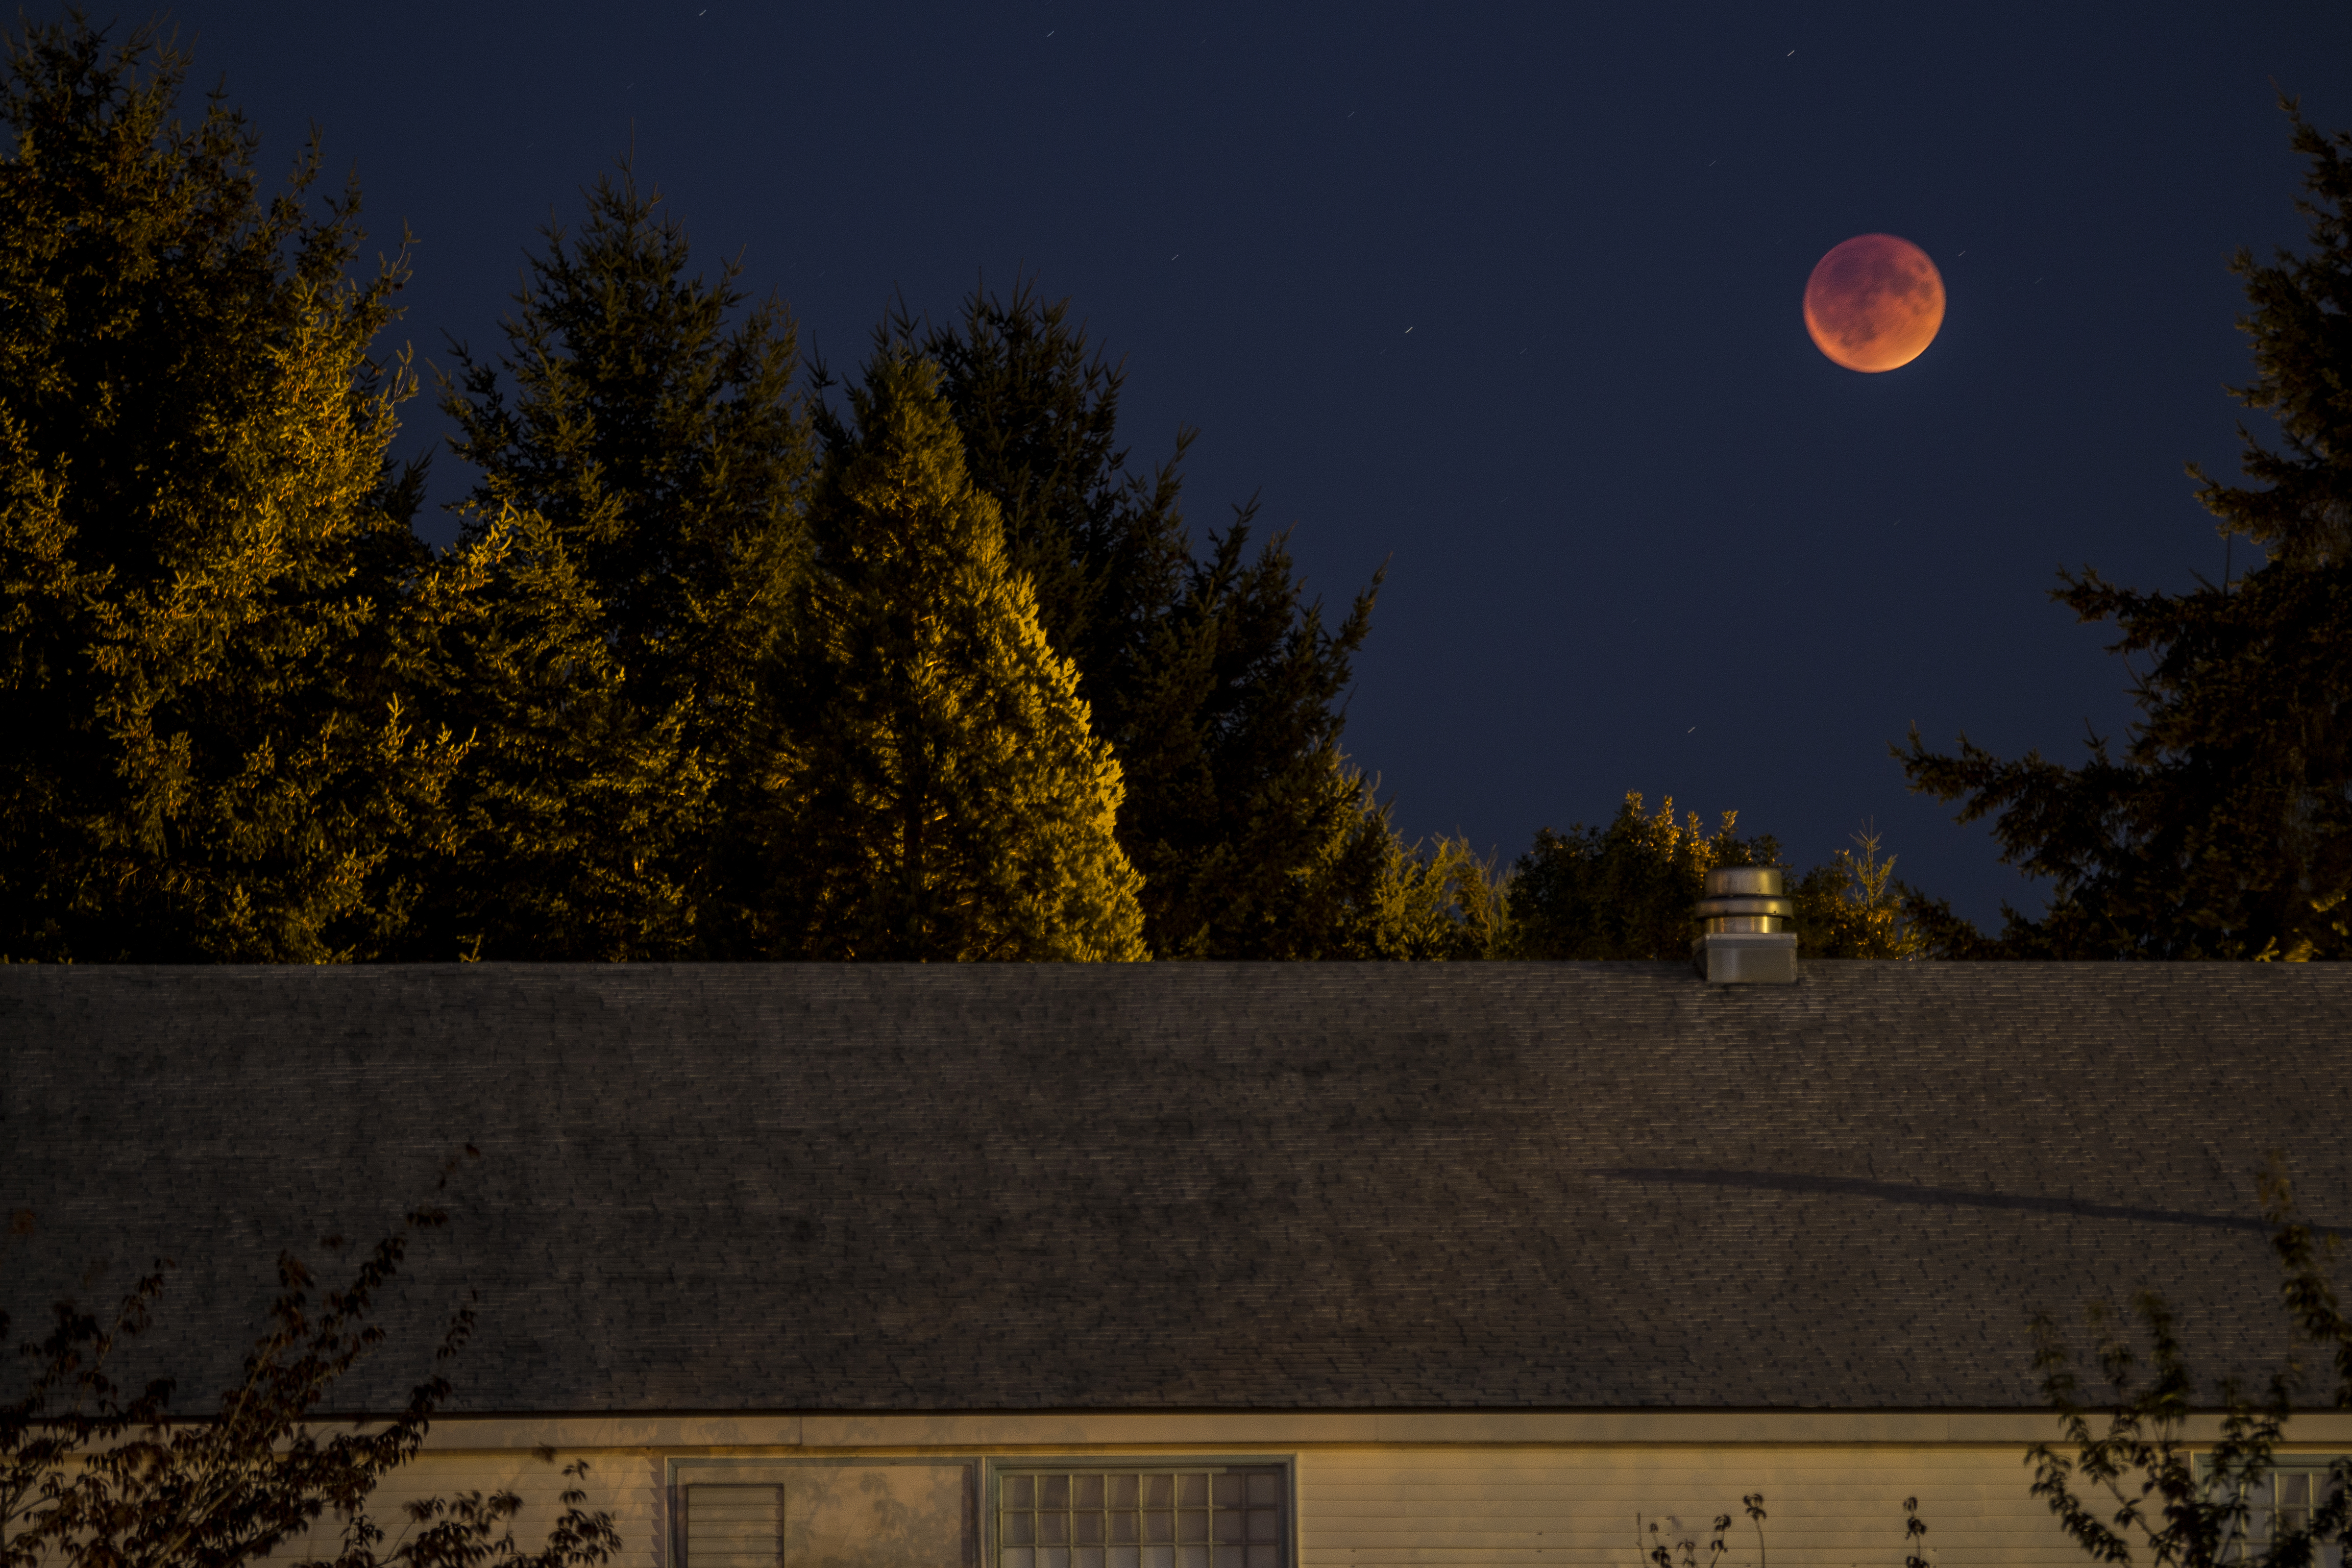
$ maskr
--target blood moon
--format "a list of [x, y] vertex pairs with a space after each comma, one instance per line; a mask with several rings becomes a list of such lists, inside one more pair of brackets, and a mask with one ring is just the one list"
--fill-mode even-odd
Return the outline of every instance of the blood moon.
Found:
[[1914, 361], [1936, 337], [1945, 315], [1946, 298], [1941, 277], [1926, 253], [1910, 242], [1892, 235], [1874, 233], [1852, 237], [1831, 249], [1812, 268], [1803, 299], [1804, 320], [1812, 341], [1830, 360], [1845, 368], [1866, 373], [1888, 372]]

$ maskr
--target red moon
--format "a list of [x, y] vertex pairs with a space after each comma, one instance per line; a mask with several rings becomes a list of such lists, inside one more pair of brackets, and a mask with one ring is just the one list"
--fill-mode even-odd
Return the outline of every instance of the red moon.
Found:
[[1848, 239], [1829, 251], [1813, 268], [1804, 294], [1803, 311], [1808, 332], [1821, 352], [1838, 365], [1859, 372], [1881, 374], [1914, 361], [1935, 339], [1945, 315], [1946, 299], [1941, 277], [1924, 250], [1899, 237], [1873, 233]]

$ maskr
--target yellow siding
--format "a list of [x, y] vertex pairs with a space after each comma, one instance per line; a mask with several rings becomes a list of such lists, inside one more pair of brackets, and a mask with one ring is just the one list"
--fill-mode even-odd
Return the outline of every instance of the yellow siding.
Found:
[[1707, 1568], [1715, 1516], [1734, 1516], [1722, 1568], [1756, 1568], [1759, 1542], [1740, 1507], [1743, 1494], [1760, 1491], [1769, 1516], [1763, 1526], [1767, 1568], [1899, 1568], [1905, 1557], [1903, 1499], [1916, 1496], [1932, 1560], [1973, 1567], [2089, 1564], [2057, 1532], [2042, 1503], [2029, 1496], [2020, 1449], [1871, 1447], [1347, 1449], [1301, 1453], [1298, 1467], [1300, 1568], [1382, 1568], [1408, 1563], [1481, 1568], [1643, 1568], [1653, 1522], [1668, 1543], [1696, 1539], [1699, 1568]]
[[[451, 1497], [463, 1492], [512, 1489], [526, 1505], [514, 1521], [515, 1540], [528, 1551], [541, 1544], [561, 1510], [560, 1493], [575, 1483], [587, 1494], [583, 1509], [610, 1512], [623, 1541], [622, 1568], [666, 1568], [667, 1511], [663, 1502], [667, 1468], [663, 1457], [625, 1452], [564, 1453], [552, 1464], [542, 1463], [527, 1452], [427, 1453], [387, 1477], [371, 1500], [370, 1513], [386, 1531], [385, 1550], [395, 1546], [408, 1518], [404, 1506], [412, 1500]], [[274, 1554], [279, 1562], [298, 1562], [310, 1550], [331, 1549], [329, 1542], [291, 1544]], [[585, 1458], [591, 1472], [576, 1483], [565, 1479], [562, 1466]]]
[[[2092, 1568], [2029, 1493], [2022, 1444], [1257, 1444], [1228, 1438], [1215, 1446], [1120, 1442], [1060, 1449], [1096, 1458], [1213, 1452], [1234, 1458], [1259, 1452], [1296, 1463], [1297, 1568], [1645, 1568], [1653, 1521], [1667, 1542], [1696, 1541], [1696, 1568], [1760, 1568], [1755, 1533], [1741, 1513], [1742, 1494], [1760, 1491], [1768, 1512], [1761, 1568], [1903, 1568], [1903, 1499], [1916, 1496], [1928, 1529], [1927, 1557], [1939, 1568]], [[611, 1511], [624, 1539], [619, 1568], [673, 1568], [666, 1494], [669, 1462], [709, 1457], [710, 1447], [567, 1449], [553, 1467], [511, 1448], [430, 1448], [378, 1491], [375, 1516], [395, 1530], [407, 1500], [509, 1487], [527, 1500], [515, 1534], [527, 1549], [543, 1539], [565, 1484], [560, 1464], [587, 1458], [586, 1508]], [[922, 1451], [941, 1458], [1039, 1453], [1041, 1445], [866, 1449], [765, 1447], [755, 1453], [780, 1462]], [[1706, 1549], [1717, 1513], [1732, 1514], [1728, 1553], [1713, 1564]], [[818, 1552], [840, 1568], [863, 1552]]]

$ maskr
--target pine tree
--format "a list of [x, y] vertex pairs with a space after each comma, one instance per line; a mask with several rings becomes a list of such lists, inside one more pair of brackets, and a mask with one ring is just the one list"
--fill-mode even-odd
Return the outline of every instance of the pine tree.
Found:
[[1642, 794], [1633, 791], [1606, 829], [1575, 826], [1565, 835], [1544, 828], [1507, 880], [1507, 919], [1485, 955], [1531, 959], [1682, 961], [1699, 932], [1696, 910], [1708, 869], [1722, 866], [1780, 866], [1786, 873], [1800, 959], [1909, 960], [1925, 956], [1929, 947], [1920, 911], [1935, 908], [1916, 889], [1894, 879], [1895, 857], [1878, 859], [1879, 835], [1867, 829], [1854, 835], [1855, 847], [1798, 876], [1785, 866], [1778, 841], [1770, 835], [1738, 837], [1737, 812], [1723, 813], [1716, 833], [1707, 836], [1695, 812], [1677, 822], [1671, 796], [1646, 816]]
[[446, 558], [407, 626], [420, 707], [472, 722], [474, 742], [451, 788], [443, 838], [403, 868], [423, 891], [413, 924], [394, 956], [424, 960], [542, 958], [612, 963], [691, 952], [699, 910], [677, 867], [646, 849], [675, 841], [677, 824], [706, 811], [721, 788], [710, 757], [682, 734], [685, 703], [649, 713], [632, 700], [603, 614], [559, 531], [538, 514], [508, 509]]
[[1075, 662], [1099, 734], [1123, 762], [1129, 789], [1118, 836], [1143, 878], [1148, 941], [1160, 957], [1307, 958], [1353, 951], [1355, 910], [1371, 893], [1391, 847], [1340, 746], [1351, 660], [1368, 631], [1380, 574], [1335, 629], [1305, 594], [1282, 534], [1250, 551], [1256, 508], [1246, 505], [1196, 560], [1181, 510], [1181, 461], [1194, 432], [1179, 430], [1171, 457], [1155, 469], [1131, 471], [1116, 431], [1124, 367], [1106, 363], [1062, 303], [1045, 300], [1025, 279], [1004, 299], [975, 290], [956, 326], [926, 330], [901, 310], [877, 335], [877, 348], [908, 342], [942, 366], [942, 386], [963, 437], [972, 484], [999, 503], [1011, 563], [1036, 584], [1040, 622], [1051, 645]]
[[856, 434], [835, 444], [814, 510], [814, 562], [800, 591], [788, 640], [770, 665], [776, 723], [770, 834], [774, 952], [780, 956], [917, 960], [1122, 960], [1144, 957], [1137, 877], [1114, 837], [1122, 774], [1107, 744], [1092, 736], [1076, 668], [1046, 643], [1028, 579], [1009, 565], [996, 502], [971, 486], [935, 366], [904, 350], [880, 353], [850, 399]]
[[1768, 836], [1744, 839], [1737, 835], [1737, 812], [1725, 812], [1714, 835], [1706, 835], [1696, 812], [1677, 822], [1671, 796], [1645, 816], [1643, 794], [1631, 792], [1606, 829], [1576, 825], [1565, 835], [1543, 828], [1515, 867], [1509, 894], [1517, 957], [1560, 960], [1680, 960], [1687, 957], [1697, 930], [1694, 914], [1708, 868], [1720, 865], [1776, 865], [1781, 860], [1777, 841]]
[[999, 503], [1009, 564], [1034, 583], [1040, 622], [1052, 646], [1076, 663], [1096, 714], [1096, 731], [1116, 741], [1126, 732], [1133, 696], [1142, 681], [1153, 630], [1181, 593], [1191, 557], [1181, 510], [1181, 463], [1196, 433], [1180, 427], [1168, 459], [1147, 472], [1131, 470], [1117, 430], [1125, 367], [1109, 363], [1068, 317], [1067, 301], [1046, 301], [1024, 278], [1003, 299], [975, 289], [953, 329], [927, 329], [900, 309], [885, 325], [877, 347], [905, 342], [940, 366], [942, 390], [956, 417], [972, 483]]
[[1338, 629], [1324, 626], [1320, 603], [1306, 603], [1283, 535], [1248, 557], [1252, 510], [1245, 507], [1192, 571], [1185, 593], [1156, 626], [1123, 755], [1134, 780], [1125, 843], [1145, 880], [1147, 931], [1157, 953], [1179, 958], [1304, 960], [1339, 955], [1352, 939], [1349, 911], [1375, 887], [1390, 851], [1391, 831], [1339, 747], [1351, 659], [1367, 633], [1379, 580], [1358, 597]]
[[0, 174], [0, 676], [9, 721], [0, 745], [0, 951], [16, 959], [307, 962], [369, 956], [397, 938], [412, 894], [394, 873], [394, 846], [432, 840], [440, 790], [463, 747], [418, 725], [404, 702], [404, 615], [426, 579], [425, 556], [401, 512], [415, 488], [389, 482], [385, 456], [410, 377], [367, 357], [404, 274], [394, 262], [357, 285], [345, 277], [360, 239], [355, 191], [307, 212], [317, 144], [288, 189], [263, 203], [253, 165], [258, 140], [217, 98], [191, 128], [171, 118], [187, 60], [142, 28], [115, 46], [80, 17], [14, 33], [0, 107], [15, 142]]
[[1426, 846], [1405, 844], [1381, 811], [1373, 815], [1387, 831], [1380, 867], [1369, 888], [1358, 898], [1356, 925], [1345, 948], [1328, 956], [1375, 961], [1461, 961], [1506, 959], [1517, 955], [1510, 900], [1513, 870], [1477, 857], [1466, 838], [1441, 837]]
[[1908, 961], [1928, 956], [1932, 947], [1920, 910], [1927, 902], [1920, 893], [1892, 877], [1897, 857], [1879, 860], [1880, 835], [1867, 828], [1853, 835], [1854, 848], [1837, 850], [1832, 860], [1813, 868], [1788, 889], [1795, 908], [1801, 958], [1857, 959]]
[[501, 612], [475, 629], [489, 645], [467, 651], [468, 679], [449, 683], [452, 716], [483, 737], [461, 789], [469, 836], [436, 915], [436, 942], [499, 955], [586, 958], [723, 956], [745, 951], [751, 889], [742, 881], [758, 713], [755, 674], [778, 632], [789, 588], [806, 553], [802, 494], [811, 460], [806, 421], [791, 386], [797, 367], [793, 324], [773, 300], [747, 309], [731, 262], [711, 281], [691, 275], [688, 236], [625, 167], [588, 192], [588, 217], [576, 239], [551, 226], [505, 329], [506, 353], [493, 363], [456, 348], [460, 375], [443, 388], [457, 455], [480, 470], [460, 542], [488, 548], [484, 570]]
[[2086, 570], [2053, 595], [2086, 621], [2112, 620], [2122, 632], [2112, 650], [2147, 661], [2133, 689], [2142, 715], [2120, 757], [2095, 736], [2086, 763], [2071, 768], [2032, 754], [2003, 762], [1961, 737], [1958, 755], [1929, 753], [1915, 732], [1902, 757], [1914, 789], [1964, 804], [1961, 822], [1992, 816], [2004, 859], [2053, 882], [2052, 908], [2039, 921], [2010, 910], [2002, 937], [1989, 942], [1943, 910], [1937, 944], [1956, 956], [2297, 959], [2352, 957], [2352, 133], [2324, 137], [2287, 101], [2295, 148], [2311, 161], [2298, 208], [2310, 221], [2311, 251], [2263, 264], [2242, 249], [2231, 265], [2245, 279], [2256, 376], [2235, 395], [2274, 418], [2284, 449], [2268, 449], [2240, 426], [2248, 486], [2228, 486], [2189, 468], [2223, 535], [2248, 539], [2263, 558], [2246, 576], [2179, 595], [2124, 590]]

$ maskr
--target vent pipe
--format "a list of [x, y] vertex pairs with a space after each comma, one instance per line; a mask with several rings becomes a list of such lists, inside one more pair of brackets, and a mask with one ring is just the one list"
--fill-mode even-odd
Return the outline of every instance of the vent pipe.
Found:
[[1717, 868], [1706, 872], [1705, 896], [1696, 908], [1702, 930], [1693, 947], [1694, 964], [1702, 977], [1712, 984], [1788, 984], [1795, 982], [1797, 938], [1793, 924], [1794, 902], [1785, 895], [1784, 874], [1779, 868], [1742, 866]]

